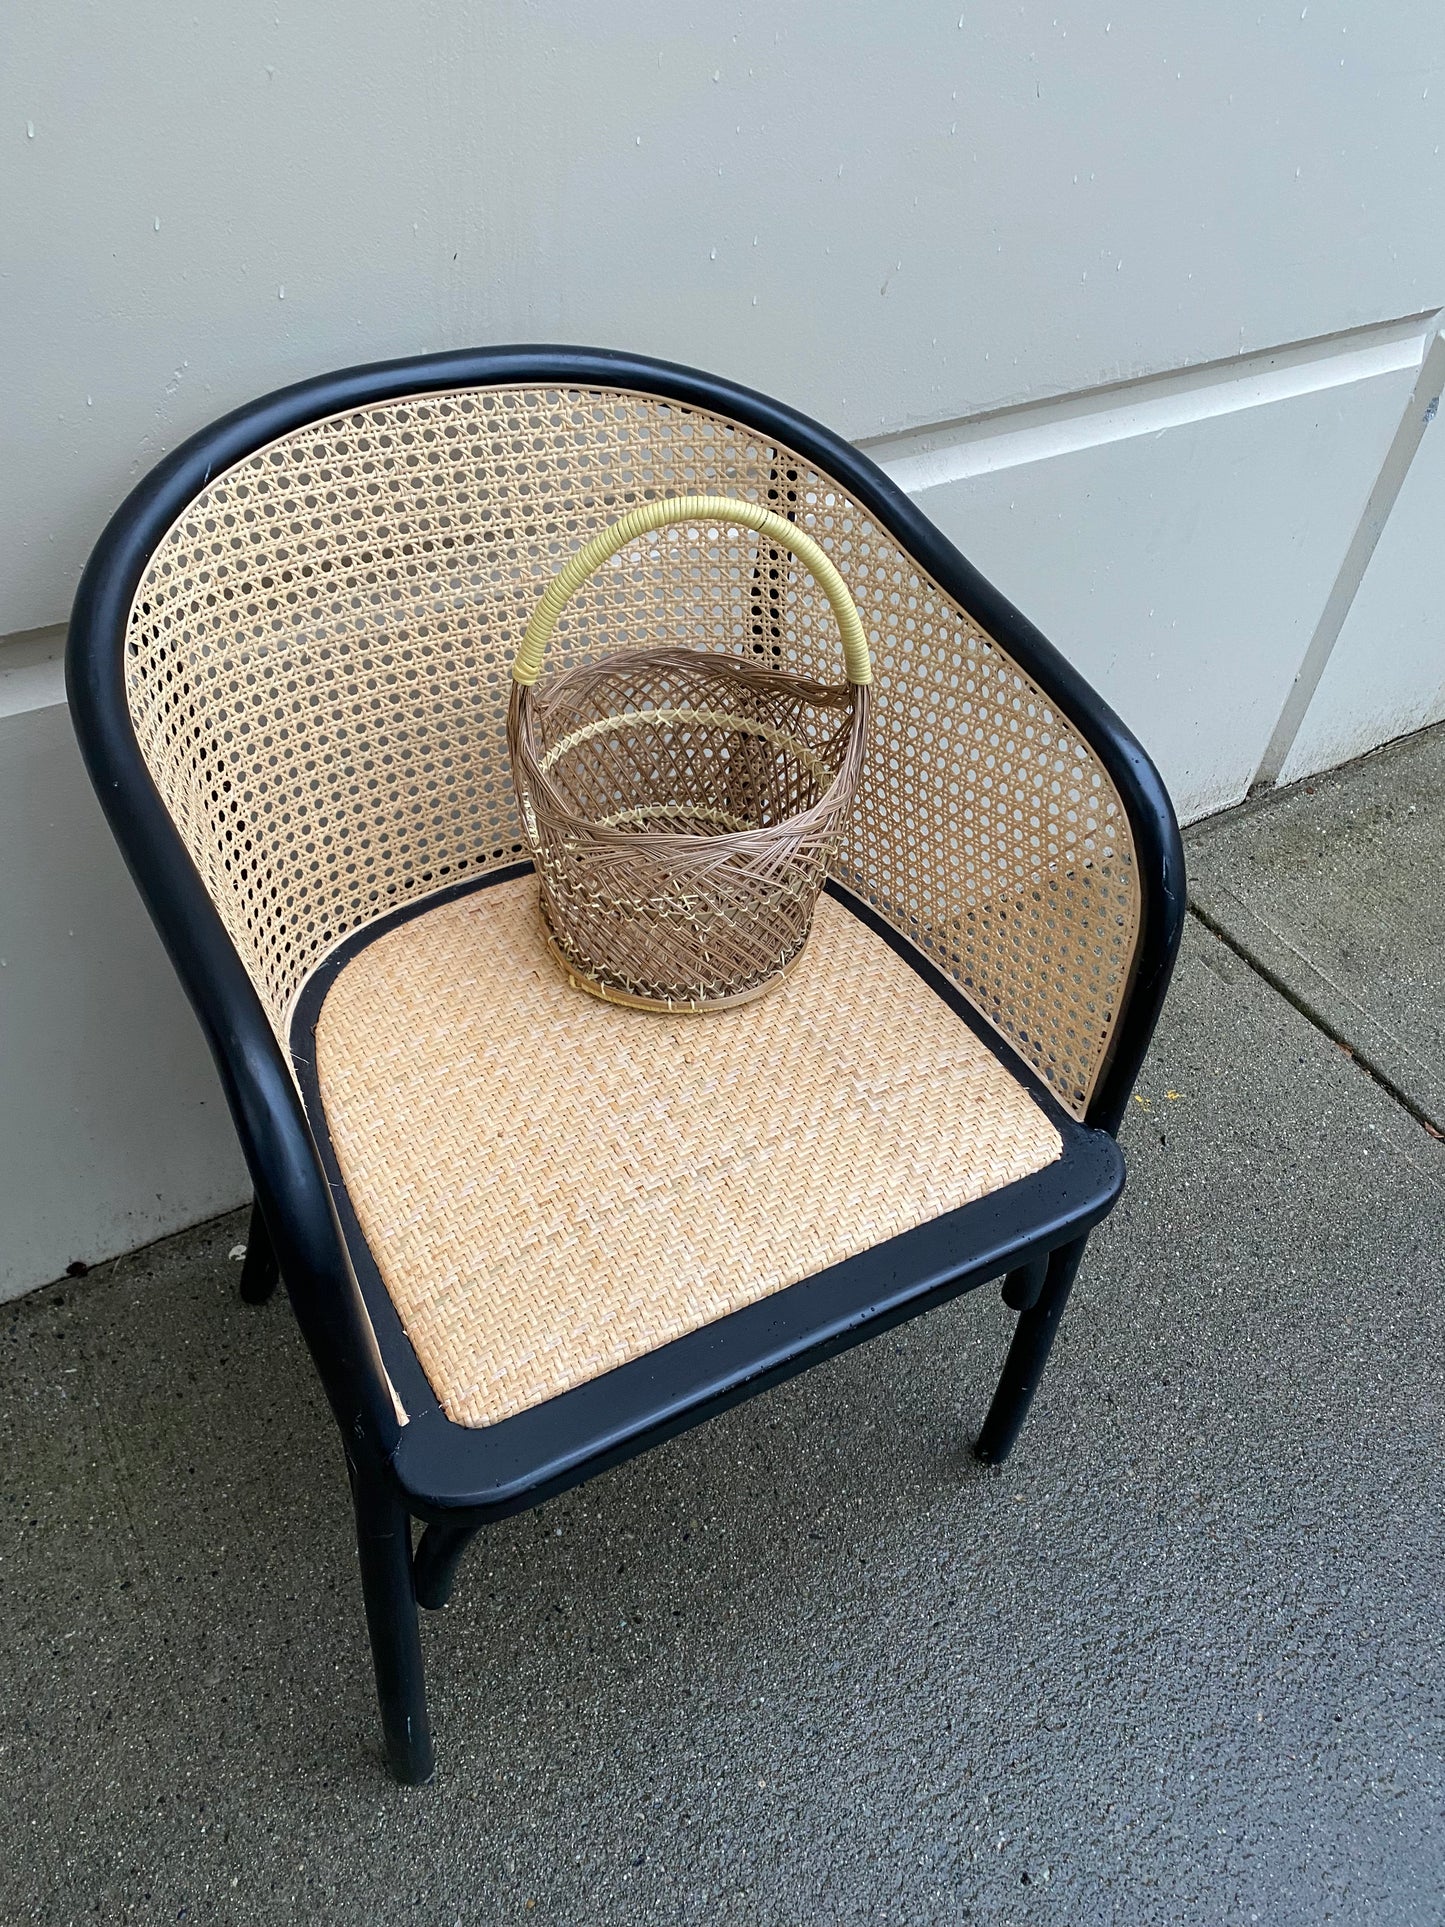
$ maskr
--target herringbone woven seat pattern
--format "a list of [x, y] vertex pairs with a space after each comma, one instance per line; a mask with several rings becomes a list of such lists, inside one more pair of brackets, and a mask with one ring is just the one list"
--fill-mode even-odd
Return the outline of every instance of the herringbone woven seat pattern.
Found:
[[826, 896], [799, 968], [753, 1004], [699, 1018], [636, 1013], [576, 993], [546, 956], [531, 876], [425, 908], [358, 951], [332, 982], [315, 1029], [315, 1062], [327, 1130], [368, 1246], [442, 1407], [452, 1420], [472, 1427], [496, 1422], [1055, 1161], [1062, 1149], [1054, 1124], [970, 1029], [886, 943]]

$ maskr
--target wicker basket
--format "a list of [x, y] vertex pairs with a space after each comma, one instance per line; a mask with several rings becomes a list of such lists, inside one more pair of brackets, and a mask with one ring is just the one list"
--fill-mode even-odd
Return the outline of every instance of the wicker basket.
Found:
[[[726, 1007], [758, 995], [794, 964], [806, 943], [818, 895], [853, 798], [863, 760], [871, 677], [867, 642], [851, 595], [821, 547], [795, 524], [754, 503], [723, 496], [686, 496], [647, 504], [614, 523], [571, 558], [541, 596], [514, 664], [507, 738], [524, 831], [535, 861], [549, 946], [573, 983], [599, 997], [640, 1008], [695, 1012]], [[637, 537], [670, 525], [697, 521], [739, 524], [803, 561], [825, 594], [841, 633], [847, 680], [829, 685], [695, 646], [639, 649], [580, 664], [540, 692], [535, 687], [546, 647], [565, 605], [592, 573]]]

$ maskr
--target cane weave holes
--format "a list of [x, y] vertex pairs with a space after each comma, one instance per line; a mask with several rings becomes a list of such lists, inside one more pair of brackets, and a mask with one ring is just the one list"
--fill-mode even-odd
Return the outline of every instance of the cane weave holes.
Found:
[[[1076, 1115], [1082, 1115], [1108, 1049], [1137, 940], [1138, 890], [1129, 831], [1118, 796], [1094, 753], [1015, 664], [836, 482], [778, 443], [721, 416], [645, 394], [522, 386], [425, 394], [370, 405], [299, 428], [216, 477], [181, 514], [148, 563], [130, 612], [126, 690], [144, 760], [280, 1036], [304, 978], [333, 946], [366, 922], [444, 886], [514, 861], [523, 849], [507, 767], [505, 732], [511, 658], [542, 589], [579, 544], [637, 503], [677, 494], [721, 493], [758, 501], [793, 519], [827, 550], [852, 591], [872, 648], [875, 688], [866, 766], [834, 871], [936, 960]], [[826, 681], [837, 679], [837, 628], [809, 572], [768, 542], [720, 544], [708, 533], [691, 543], [698, 615], [728, 614], [723, 639], [740, 656]], [[688, 641], [660, 623], [649, 586], [689, 548], [667, 530], [613, 559], [562, 617], [548, 655], [548, 673], [595, 654]]]

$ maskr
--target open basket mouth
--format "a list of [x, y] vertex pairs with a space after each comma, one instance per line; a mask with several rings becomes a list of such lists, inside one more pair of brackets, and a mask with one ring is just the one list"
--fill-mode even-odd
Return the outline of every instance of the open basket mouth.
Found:
[[582, 665], [558, 679], [535, 704], [517, 732], [516, 759], [524, 813], [548, 818], [573, 837], [629, 841], [645, 836], [681, 846], [694, 842], [719, 857], [728, 841], [795, 824], [802, 830], [817, 812], [828, 813], [840, 785], [849, 783], [858, 693], [852, 685], [828, 685], [701, 650], [637, 651], [624, 658]]

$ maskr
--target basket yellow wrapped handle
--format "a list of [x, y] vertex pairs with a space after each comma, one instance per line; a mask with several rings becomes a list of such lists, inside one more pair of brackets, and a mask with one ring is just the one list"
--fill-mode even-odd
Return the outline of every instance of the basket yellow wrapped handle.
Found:
[[658, 528], [683, 522], [720, 521], [748, 527], [795, 555], [807, 567], [827, 597], [842, 638], [847, 680], [856, 685], [871, 684], [872, 674], [867, 639], [853, 598], [839, 573], [820, 545], [792, 522], [757, 504], [727, 496], [693, 495], [655, 501], [630, 511], [574, 554], [547, 586], [532, 616], [513, 665], [512, 680], [522, 686], [534, 684], [540, 673], [546, 648], [565, 605], [597, 568], [633, 540]]

